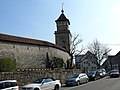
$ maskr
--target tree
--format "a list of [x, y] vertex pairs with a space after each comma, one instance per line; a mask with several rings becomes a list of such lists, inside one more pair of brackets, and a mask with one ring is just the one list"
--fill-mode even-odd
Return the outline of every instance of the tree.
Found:
[[15, 71], [16, 69], [16, 62], [13, 60], [9, 58], [0, 58], [0, 72], [6, 72]]
[[112, 50], [110, 49], [106, 46], [107, 45], [101, 44], [96, 38], [92, 43], [88, 45], [88, 49], [90, 52], [94, 54], [97, 59], [98, 65], [97, 63], [98, 67], [99, 69], [100, 67], [102, 62], [106, 57], [107, 59], [108, 53]]
[[71, 45], [70, 54], [71, 58], [68, 62], [70, 61], [70, 64], [67, 64], [67, 68], [72, 68], [73, 60], [76, 54], [80, 54], [84, 49], [82, 46], [81, 50], [79, 50], [77, 49], [78, 45], [82, 42], [82, 39], [78, 38], [81, 36], [78, 34], [73, 37], [70, 47]]

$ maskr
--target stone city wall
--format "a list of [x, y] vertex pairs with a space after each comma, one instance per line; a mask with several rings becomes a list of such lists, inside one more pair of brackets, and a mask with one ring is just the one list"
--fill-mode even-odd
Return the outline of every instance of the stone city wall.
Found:
[[[70, 60], [70, 55], [66, 52], [57, 48], [53, 47], [45, 46], [35, 45], [23, 43], [8, 42], [4, 41], [0, 41], [0, 58], [8, 57], [14, 60], [16, 60], [17, 68], [17, 69], [28, 68], [45, 68], [46, 62], [46, 61], [49, 57], [49, 60], [52, 60], [53, 56], [54, 57], [62, 58], [66, 64], [66, 62], [69, 58]], [[47, 56], [48, 53], [48, 58]]]
[[37, 79], [39, 78], [46, 77], [54, 77], [56, 79], [60, 80], [62, 84], [64, 84], [66, 79], [71, 75], [75, 73], [79, 73], [81, 71], [78, 69], [74, 69], [66, 70], [60, 69], [62, 70], [58, 69], [60, 70], [54, 70], [40, 69], [22, 69], [16, 72], [0, 72], [0, 80], [13, 79], [17, 80], [19, 85], [20, 86], [21, 86], [31, 83]]

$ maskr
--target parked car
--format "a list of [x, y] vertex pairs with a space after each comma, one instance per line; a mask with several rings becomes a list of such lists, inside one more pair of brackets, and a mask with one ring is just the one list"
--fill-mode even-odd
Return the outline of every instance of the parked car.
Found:
[[100, 79], [100, 73], [97, 71], [88, 71], [87, 76], [88, 74], [89, 80], [95, 80]]
[[98, 69], [97, 71], [100, 75], [101, 78], [105, 77], [107, 74], [106, 75], [106, 70], [104, 69]]
[[88, 76], [84, 73], [77, 73], [69, 77], [66, 81], [66, 86], [77, 85], [84, 83], [87, 83], [89, 80]]
[[26, 85], [22, 87], [22, 90], [59, 90], [59, 89], [61, 86], [60, 80], [54, 80], [56, 79], [49, 77], [45, 77], [47, 78], [40, 78], [36, 80], [31, 84]]
[[17, 80], [1, 80], [0, 83], [0, 90], [19, 90], [19, 88]]
[[119, 77], [120, 75], [119, 70], [111, 70], [110, 74], [110, 78], [115, 77]]

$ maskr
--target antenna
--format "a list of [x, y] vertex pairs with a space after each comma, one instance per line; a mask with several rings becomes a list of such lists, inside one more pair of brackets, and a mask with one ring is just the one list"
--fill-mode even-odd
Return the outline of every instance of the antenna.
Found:
[[120, 46], [120, 44], [105, 44], [103, 45], [115, 46]]

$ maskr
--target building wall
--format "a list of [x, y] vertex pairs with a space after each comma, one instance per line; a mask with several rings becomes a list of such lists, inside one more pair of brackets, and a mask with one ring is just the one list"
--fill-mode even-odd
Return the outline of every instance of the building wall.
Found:
[[[97, 68], [96, 62], [97, 60], [92, 53], [88, 52], [86, 54], [80, 55], [76, 55], [75, 58], [75, 62], [77, 66], [77, 68], [79, 68], [84, 71], [86, 72], [92, 70], [96, 70]], [[78, 63], [79, 63], [79, 64], [78, 65]]]
[[92, 60], [88, 58], [84, 60], [81, 64], [81, 68], [87, 71], [96, 70], [97, 70], [97, 64], [96, 66], [95, 62], [92, 62], [95, 60]]
[[68, 53], [64, 51], [54, 47], [47, 46], [41, 45], [43, 46], [30, 44], [23, 43], [19, 43], [4, 41], [0, 41], [0, 58], [7, 57], [11, 58], [12, 60], [16, 60], [17, 68], [17, 69], [28, 68], [45, 68], [46, 65], [47, 55], [48, 52], [49, 59], [52, 60], [53, 56], [54, 57], [62, 58], [64, 60], [65, 64], [67, 60], [71, 58], [70, 57]]
[[70, 46], [71, 42], [70, 44], [71, 40], [71, 37], [70, 39], [69, 33], [63, 32], [64, 33], [56, 34], [56, 44], [64, 48], [68, 51], [70, 51]]

